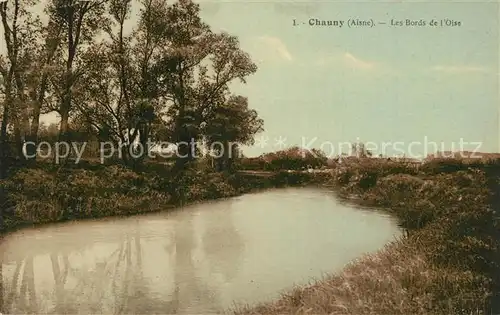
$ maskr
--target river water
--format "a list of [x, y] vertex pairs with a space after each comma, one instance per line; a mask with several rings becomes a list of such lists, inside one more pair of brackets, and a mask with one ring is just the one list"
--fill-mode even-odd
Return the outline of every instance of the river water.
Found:
[[366, 253], [376, 251], [401, 233], [394, 219], [379, 212], [359, 209], [340, 203], [332, 192], [317, 189], [291, 188], [246, 195], [234, 198], [189, 206], [179, 210], [131, 217], [58, 224], [17, 231], [6, 236], [0, 244], [2, 287], [0, 293], [3, 313], [98, 314], [203, 314], [219, 312], [239, 304], [263, 302], [279, 297], [280, 293], [296, 284], [305, 284], [328, 273], [340, 271], [346, 263]]

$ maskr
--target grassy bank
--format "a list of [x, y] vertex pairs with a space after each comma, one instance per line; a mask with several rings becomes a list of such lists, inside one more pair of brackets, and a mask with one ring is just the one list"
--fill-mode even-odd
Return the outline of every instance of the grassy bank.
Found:
[[4, 212], [5, 226], [8, 230], [23, 226], [69, 220], [127, 215], [162, 210], [205, 200], [229, 197], [264, 189], [287, 186], [326, 185], [336, 187], [340, 195], [351, 202], [384, 209], [397, 218], [408, 233], [405, 238], [389, 245], [380, 252], [361, 258], [347, 267], [343, 272], [308, 286], [295, 288], [275, 302], [236, 310], [236, 314], [275, 314], [304, 313], [359, 314], [489, 314], [494, 306], [494, 293], [500, 291], [500, 230], [498, 214], [500, 179], [498, 163], [467, 163], [457, 160], [435, 161], [419, 168], [409, 165], [388, 161], [360, 160], [337, 168], [333, 174], [316, 174], [280, 172], [268, 177], [251, 176], [234, 173], [215, 173], [205, 169], [195, 167], [177, 176], [162, 165], [150, 165], [138, 172], [119, 165], [81, 164], [62, 168], [48, 163], [18, 170], [0, 184], [5, 196]]
[[289, 174], [284, 172], [265, 178], [235, 174], [216, 173], [200, 168], [193, 168], [180, 174], [174, 174], [166, 166], [150, 164], [141, 171], [135, 171], [120, 165], [81, 164], [62, 167], [56, 165], [40, 163], [33, 167], [16, 170], [8, 179], [0, 181], [0, 187], [3, 192], [4, 230], [10, 230], [21, 227], [46, 223], [111, 216], [121, 216], [158, 211], [207, 200], [230, 197], [259, 190], [277, 187], [305, 185], [311, 182], [310, 174]]
[[330, 276], [309, 286], [295, 288], [275, 302], [236, 310], [235, 314], [295, 314], [300, 313], [323, 314], [497, 314], [500, 286], [500, 228], [498, 214], [499, 175], [497, 162], [477, 163], [472, 164], [458, 160], [436, 161], [419, 168], [396, 163], [368, 160], [338, 168], [330, 183], [336, 186], [341, 194], [356, 203], [382, 208], [398, 218], [401, 224], [408, 232], [406, 237], [389, 245], [384, 249], [374, 254], [365, 256], [349, 265], [342, 273]]

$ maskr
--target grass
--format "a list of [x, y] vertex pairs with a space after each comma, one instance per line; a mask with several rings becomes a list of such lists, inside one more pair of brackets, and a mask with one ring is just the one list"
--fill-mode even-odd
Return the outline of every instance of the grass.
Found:
[[343, 197], [360, 204], [384, 209], [399, 219], [400, 225], [408, 231], [407, 237], [390, 244], [375, 254], [367, 255], [352, 263], [340, 273], [331, 275], [308, 286], [295, 287], [274, 302], [253, 306], [241, 307], [231, 311], [236, 314], [448, 314], [498, 314], [498, 304], [500, 288], [500, 227], [498, 213], [499, 174], [496, 161], [473, 163], [458, 160], [436, 161], [419, 169], [412, 166], [386, 161], [361, 160], [356, 163], [339, 167], [330, 182], [340, 192]]
[[84, 163], [62, 167], [48, 163], [40, 163], [33, 166], [16, 170], [9, 178], [0, 182], [0, 189], [5, 193], [3, 208], [4, 230], [9, 231], [20, 227], [71, 220], [78, 220], [111, 216], [126, 216], [141, 213], [153, 212], [203, 201], [230, 197], [259, 190], [277, 187], [305, 185], [311, 181], [309, 174], [289, 174], [284, 172], [265, 178], [236, 174], [216, 173], [208, 169], [193, 167], [182, 173], [174, 173], [164, 165], [149, 164], [140, 171], [135, 171], [121, 165], [105, 165]]
[[374, 254], [363, 257], [350, 264], [344, 271], [307, 286], [294, 288], [275, 302], [231, 310], [236, 314], [425, 314], [490, 314], [499, 307], [494, 298], [500, 291], [500, 227], [498, 213], [500, 202], [500, 169], [498, 161], [437, 160], [419, 167], [391, 161], [367, 159], [348, 163], [338, 167], [333, 174], [317, 174], [280, 172], [268, 177], [212, 172], [208, 169], [193, 167], [180, 174], [171, 173], [165, 166], [150, 165], [137, 172], [120, 165], [105, 166], [85, 164], [62, 168], [48, 164], [42, 164], [19, 170], [0, 183], [7, 200], [5, 205], [9, 210], [4, 213], [5, 225], [8, 229], [34, 224], [150, 212], [204, 200], [229, 197], [258, 190], [286, 186], [326, 185], [335, 187], [341, 197], [358, 204], [383, 209], [397, 218], [408, 235]]
[[[481, 283], [480, 279], [475, 279], [471, 275], [458, 272], [449, 272], [431, 265], [419, 252], [417, 248], [412, 246], [406, 241], [401, 241], [389, 245], [376, 254], [363, 257], [347, 266], [341, 274], [329, 277], [312, 285], [294, 288], [280, 299], [272, 303], [239, 309], [234, 312], [240, 314], [394, 314], [472, 314], [467, 310], [476, 308], [478, 299], [486, 298], [487, 292], [483, 289], [476, 293], [471, 299], [459, 300], [452, 298], [458, 296], [463, 297], [462, 291], [470, 291], [479, 287]], [[439, 299], [435, 292], [441, 292]], [[460, 309], [468, 311], [461, 313]]]

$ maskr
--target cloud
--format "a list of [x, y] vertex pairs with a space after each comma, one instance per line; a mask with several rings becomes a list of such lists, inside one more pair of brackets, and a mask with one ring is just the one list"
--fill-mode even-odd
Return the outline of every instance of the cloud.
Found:
[[432, 71], [446, 73], [454, 74], [463, 73], [482, 73], [487, 72], [486, 68], [477, 66], [468, 66], [464, 65], [456, 66], [449, 66], [439, 65], [431, 68]]
[[375, 63], [362, 60], [354, 56], [351, 53], [347, 52], [343, 55], [344, 60], [345, 64], [349, 66], [356, 69], [369, 70], [373, 69], [375, 67]]
[[260, 53], [262, 53], [264, 59], [275, 58], [286, 61], [293, 61], [293, 56], [289, 51], [287, 47], [279, 38], [265, 35], [266, 36], [261, 36], [257, 38], [260, 44], [265, 47], [260, 47]]
[[379, 66], [376, 63], [363, 60], [358, 57], [356, 57], [352, 54], [348, 52], [343, 53], [325, 55], [319, 58], [316, 63], [319, 66], [326, 66], [331, 65], [341, 67], [345, 67], [358, 70], [371, 70]]

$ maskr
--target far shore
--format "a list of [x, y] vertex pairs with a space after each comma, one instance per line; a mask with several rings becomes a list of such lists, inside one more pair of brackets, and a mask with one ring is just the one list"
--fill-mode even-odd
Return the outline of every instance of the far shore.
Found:
[[478, 163], [449, 159], [435, 161], [419, 168], [397, 162], [362, 159], [326, 172], [283, 171], [273, 172], [212, 172], [194, 168], [172, 178], [165, 166], [153, 166], [137, 171], [118, 165], [61, 168], [48, 165], [22, 169], [0, 183], [8, 198], [10, 211], [3, 213], [7, 233], [21, 228], [59, 222], [118, 217], [163, 211], [174, 211], [190, 205], [283, 187], [311, 187], [326, 188], [351, 205], [382, 211], [396, 218], [405, 232], [404, 237], [389, 244], [385, 249], [352, 262], [344, 271], [327, 277], [308, 286], [296, 287], [274, 302], [228, 310], [237, 314], [327, 313], [332, 314], [440, 314], [482, 310], [485, 315], [496, 306], [494, 296], [500, 292], [500, 226], [495, 209], [499, 206], [500, 166], [496, 161]]

